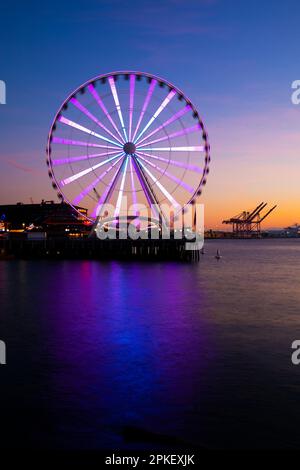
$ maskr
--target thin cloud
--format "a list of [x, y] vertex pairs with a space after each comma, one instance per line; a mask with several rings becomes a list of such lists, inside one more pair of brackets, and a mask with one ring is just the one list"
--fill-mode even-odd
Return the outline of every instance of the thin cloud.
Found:
[[21, 164], [15, 160], [11, 159], [6, 159], [6, 162], [11, 166], [17, 169], [27, 173], [40, 173], [40, 171], [34, 168], [27, 166]]
[[100, 5], [91, 4], [82, 10], [75, 9], [66, 17], [61, 18], [61, 20], [73, 23], [93, 23], [101, 21], [102, 27], [105, 27], [106, 23], [112, 29], [117, 25], [127, 26], [129, 35], [131, 30], [136, 34], [143, 33], [143, 35], [151, 33], [152, 34], [174, 36], [224, 33], [224, 29], [214, 24], [208, 24], [207, 20], [211, 20], [212, 16], [216, 10], [214, 9], [221, 0], [189, 0], [188, 2], [184, 0], [165, 0], [162, 2], [155, 2], [148, 0], [141, 2], [136, 2], [126, 3], [122, 0], [102, 0]]

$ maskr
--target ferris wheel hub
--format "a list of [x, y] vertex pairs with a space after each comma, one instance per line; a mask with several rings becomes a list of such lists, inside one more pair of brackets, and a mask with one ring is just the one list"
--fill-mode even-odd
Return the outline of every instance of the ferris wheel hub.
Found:
[[132, 142], [126, 142], [123, 147], [123, 149], [126, 155], [131, 155], [135, 154], [136, 150], [136, 147], [134, 143]]

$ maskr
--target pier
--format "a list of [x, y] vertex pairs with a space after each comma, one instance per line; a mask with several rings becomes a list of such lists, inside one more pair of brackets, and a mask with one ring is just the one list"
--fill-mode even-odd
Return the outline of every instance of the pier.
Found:
[[[97, 238], [83, 238], [79, 239], [57, 238], [52, 238], [41, 240], [31, 240], [24, 238], [10, 238], [6, 239], [0, 239], [0, 259], [97, 259], [101, 260], [116, 259], [131, 260], [135, 259], [140, 260], [168, 260], [192, 262], [196, 262], [200, 260], [200, 251], [197, 246], [193, 249], [187, 249], [187, 241], [183, 239], [174, 239], [166, 240], [160, 239], [154, 240], [150, 239], [144, 240], [140, 239], [136, 240], [125, 239], [107, 240], [101, 240]], [[189, 248], [191, 248], [191, 242], [189, 242]]]

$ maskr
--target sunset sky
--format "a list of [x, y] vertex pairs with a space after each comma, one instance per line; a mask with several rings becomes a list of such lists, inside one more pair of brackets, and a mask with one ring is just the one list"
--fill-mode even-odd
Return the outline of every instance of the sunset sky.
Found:
[[243, 0], [130, 0], [72, 0], [55, 0], [45, 3], [30, 1], [3, 2], [0, 7], [1, 24], [0, 37], [0, 80], [5, 80], [7, 87], [7, 105], [0, 105], [0, 204], [55, 199], [56, 195], [50, 184], [45, 163], [45, 145], [50, 124], [62, 100], [74, 89], [91, 77], [116, 70], [141, 70], [163, 77], [183, 90], [196, 106], [208, 130], [212, 151], [212, 166], [202, 200], [205, 204], [205, 224], [207, 228], [222, 228], [221, 220], [252, 208], [263, 201], [279, 207], [266, 222], [265, 227], [278, 227], [300, 222], [300, 107], [291, 103], [291, 83], [300, 77], [300, 30], [299, 26], [300, 4], [299, 0], [254, 0], [247, 2]]

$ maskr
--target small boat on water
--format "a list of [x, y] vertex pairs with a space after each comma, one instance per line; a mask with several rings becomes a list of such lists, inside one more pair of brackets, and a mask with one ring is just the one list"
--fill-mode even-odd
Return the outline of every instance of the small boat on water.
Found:
[[218, 249], [216, 254], [215, 257], [217, 260], [220, 260], [221, 258], [220, 250]]

